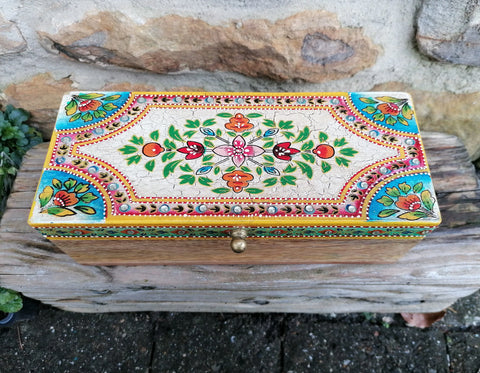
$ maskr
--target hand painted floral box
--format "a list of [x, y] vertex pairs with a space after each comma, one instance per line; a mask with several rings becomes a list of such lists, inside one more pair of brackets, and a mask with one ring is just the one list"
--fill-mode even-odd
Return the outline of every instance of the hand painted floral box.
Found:
[[404, 93], [261, 93], [73, 92], [64, 97], [28, 222], [79, 262], [91, 264], [200, 263], [314, 263], [322, 262], [386, 262], [396, 260], [440, 223], [440, 214], [410, 96]]

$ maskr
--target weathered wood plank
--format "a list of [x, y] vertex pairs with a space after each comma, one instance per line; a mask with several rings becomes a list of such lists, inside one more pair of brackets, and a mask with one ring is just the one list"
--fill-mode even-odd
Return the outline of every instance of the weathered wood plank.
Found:
[[448, 306], [460, 297], [469, 295], [480, 288], [480, 253], [479, 190], [474, 169], [462, 144], [453, 136], [426, 132], [423, 137], [444, 221], [442, 227], [429, 236], [395, 263], [366, 265], [334, 264], [285, 265], [249, 265], [95, 266], [80, 265], [59, 250], [26, 224], [30, 203], [22, 200], [33, 196], [46, 152], [46, 143], [29, 151], [16, 182], [12, 196], [0, 226], [0, 284], [21, 291], [26, 295], [66, 310], [84, 312], [137, 311], [159, 310], [170, 311], [259, 312], [436, 312]]

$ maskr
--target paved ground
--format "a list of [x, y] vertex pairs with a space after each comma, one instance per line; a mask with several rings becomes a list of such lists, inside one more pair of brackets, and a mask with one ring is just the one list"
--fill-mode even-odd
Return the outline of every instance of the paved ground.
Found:
[[269, 314], [147, 313], [85, 314], [69, 313], [43, 306], [35, 319], [20, 322], [12, 327], [0, 329], [0, 372], [229, 372], [404, 372], [438, 373], [451, 372], [480, 373], [480, 291], [452, 306], [443, 320], [424, 330], [407, 327], [399, 315], [369, 314], [307, 315], [303, 314]]

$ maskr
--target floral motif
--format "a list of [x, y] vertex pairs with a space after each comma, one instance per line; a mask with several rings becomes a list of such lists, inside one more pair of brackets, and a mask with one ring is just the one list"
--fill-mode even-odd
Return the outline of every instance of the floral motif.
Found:
[[[392, 187], [387, 187], [383, 196], [375, 201], [386, 207], [391, 207], [382, 210], [378, 213], [378, 217], [384, 218], [396, 215], [397, 218], [407, 220], [416, 220], [424, 218], [433, 218], [437, 215], [432, 211], [436, 201], [431, 192], [425, 188], [421, 181], [412, 186], [404, 182]], [[397, 207], [399, 209], [391, 208], [393, 206]]]
[[265, 151], [264, 149], [258, 146], [254, 145], [247, 145], [245, 140], [240, 134], [233, 139], [232, 145], [221, 145], [214, 148], [213, 151], [216, 154], [225, 157], [231, 157], [233, 162], [236, 167], [241, 167], [245, 161], [249, 157], [256, 157], [264, 153]]
[[236, 193], [238, 193], [248, 186], [250, 181], [253, 180], [253, 175], [244, 172], [240, 170], [237, 170], [223, 175], [222, 179], [226, 181], [228, 186]]
[[407, 99], [402, 99], [386, 96], [372, 98], [370, 97], [360, 97], [359, 100], [368, 105], [361, 110], [371, 115], [374, 120], [378, 122], [383, 122], [388, 125], [393, 126], [398, 122], [405, 126], [409, 126], [408, 120], [411, 120], [413, 116], [413, 109], [409, 104]]
[[241, 113], [237, 113], [236, 115], [231, 117], [228, 123], [225, 124], [225, 128], [232, 130], [236, 132], [243, 132], [251, 129], [255, 126], [251, 123], [250, 123], [248, 118], [247, 118], [242, 114]]
[[[184, 173], [179, 176], [179, 184], [193, 185], [197, 183], [210, 187], [216, 180], [205, 175], [212, 173], [221, 176], [221, 180], [227, 181], [227, 187], [212, 187], [212, 192], [222, 194], [232, 192], [238, 193], [242, 191], [252, 194], [262, 193], [264, 189], [256, 187], [248, 187], [255, 173], [260, 177], [269, 175], [261, 181], [264, 187], [272, 187], [278, 183], [282, 185], [297, 185], [297, 176], [289, 174], [298, 170], [310, 180], [314, 175], [315, 155], [320, 158], [320, 170], [324, 173], [329, 172], [333, 166], [326, 160], [333, 158], [338, 166], [348, 167], [350, 163], [349, 157], [353, 157], [358, 151], [348, 146], [344, 137], [333, 139], [329, 145], [329, 136], [323, 132], [318, 133], [319, 145], [315, 146], [310, 129], [307, 125], [297, 133], [289, 131], [295, 128], [293, 121], [275, 121], [264, 118], [260, 123], [267, 129], [257, 128], [255, 132], [247, 131], [254, 129], [254, 124], [249, 120], [263, 117], [261, 113], [234, 114], [223, 112], [216, 115], [221, 118], [229, 118], [229, 122], [225, 124], [226, 131], [219, 128], [215, 129], [211, 128], [216, 122], [216, 118], [210, 118], [203, 121], [197, 120], [187, 120], [185, 125], [186, 131], [181, 134], [179, 128], [172, 125], [167, 129], [168, 136], [160, 143], [158, 129], [148, 136], [154, 141], [146, 143], [143, 137], [135, 135], [128, 141], [134, 145], [126, 145], [118, 150], [127, 156], [127, 165], [140, 163], [143, 156], [150, 158], [143, 166], [152, 173], [156, 166], [156, 156], [163, 164], [163, 175], [166, 179], [178, 169]], [[204, 136], [204, 142], [189, 140], [194, 136]], [[288, 162], [286, 166], [275, 164], [276, 160]], [[226, 168], [219, 166], [229, 161], [233, 164]], [[177, 154], [185, 154], [181, 159], [175, 159]], [[275, 141], [282, 137], [287, 141]], [[196, 165], [192, 162], [182, 162], [198, 160]], [[216, 139], [224, 144], [215, 144]], [[215, 156], [220, 156], [219, 160], [215, 161]], [[264, 143], [259, 145], [260, 140]]]
[[99, 93], [90, 93], [86, 94], [80, 94], [72, 96], [70, 101], [66, 105], [64, 109], [67, 116], [70, 117], [69, 122], [73, 122], [79, 119], [83, 119], [83, 122], [88, 122], [99, 118], [103, 118], [107, 116], [107, 112], [116, 109], [118, 106], [112, 103], [122, 96], [118, 94], [114, 95], [106, 95]]
[[188, 146], [177, 149], [177, 151], [188, 155], [184, 158], [187, 160], [195, 159], [201, 157], [205, 152], [205, 148], [201, 143], [193, 141], [187, 141], [187, 145]]
[[54, 178], [51, 182], [51, 186], [46, 186], [39, 195], [40, 212], [61, 217], [75, 215], [77, 211], [91, 216], [97, 212], [93, 207], [84, 205], [90, 203], [98, 198], [91, 192], [89, 192], [90, 186], [87, 184], [80, 183], [71, 178], [62, 183], [60, 180]]
[[291, 142], [284, 142], [282, 143], [276, 144], [273, 149], [273, 155], [277, 158], [281, 160], [289, 161], [292, 159], [292, 155], [293, 155], [300, 152], [300, 150], [293, 148], [291, 148]]

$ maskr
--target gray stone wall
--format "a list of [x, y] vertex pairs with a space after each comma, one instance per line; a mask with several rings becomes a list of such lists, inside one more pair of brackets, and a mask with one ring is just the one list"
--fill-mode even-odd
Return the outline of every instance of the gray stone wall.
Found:
[[196, 90], [219, 91], [341, 91], [404, 90], [413, 95], [421, 128], [457, 134], [464, 140], [472, 157], [480, 159], [480, 131], [475, 130], [480, 123], [480, 8], [477, 0], [351, 1], [301, 0], [297, 1], [267, 0], [258, 3], [239, 0], [210, 0], [181, 2], [169, 0], [62, 0], [50, 1], [0, 0], [0, 88], [2, 100], [32, 110], [34, 120], [48, 138], [52, 129], [61, 96], [70, 90]]

